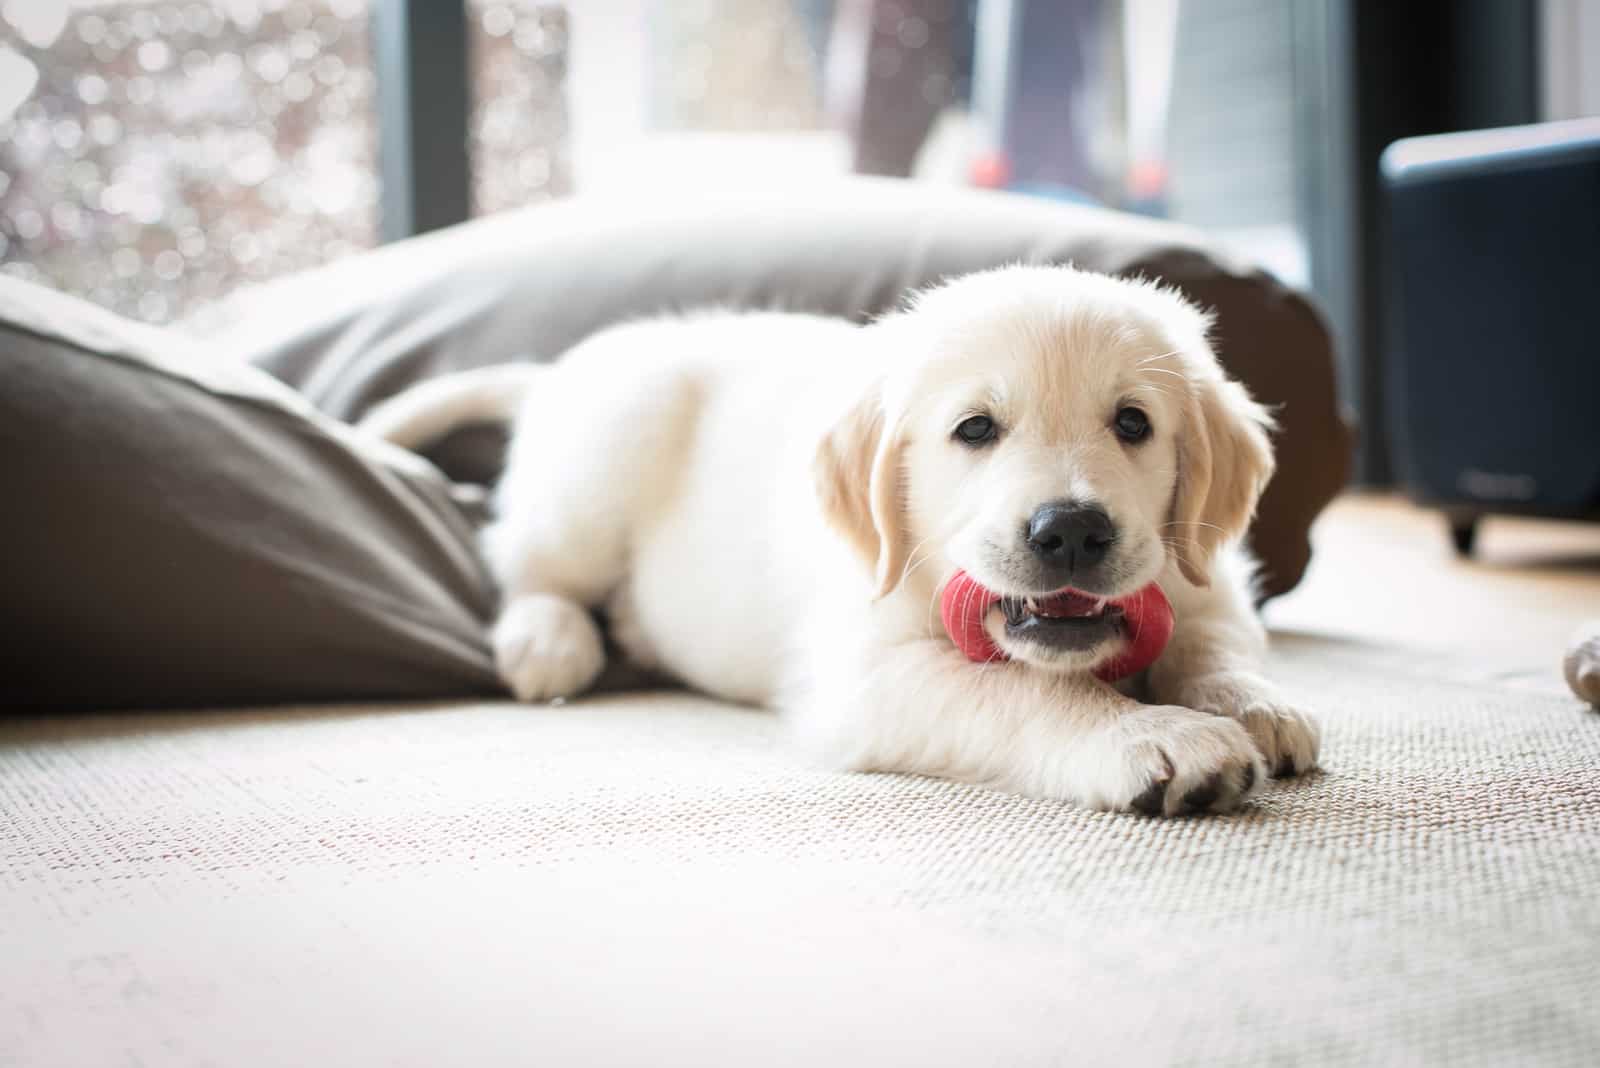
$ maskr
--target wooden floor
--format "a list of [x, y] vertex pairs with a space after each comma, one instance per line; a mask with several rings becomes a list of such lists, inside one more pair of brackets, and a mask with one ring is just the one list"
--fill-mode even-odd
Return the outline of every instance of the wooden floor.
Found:
[[1464, 653], [1500, 671], [1557, 671], [1567, 639], [1581, 619], [1600, 617], [1600, 525], [1514, 518], [1491, 518], [1481, 526], [1474, 558], [1465, 561], [1454, 554], [1442, 518], [1391, 496], [1349, 494], [1337, 501], [1319, 520], [1312, 536], [1316, 555], [1301, 587], [1268, 605], [1265, 618], [1274, 630], [1302, 631]]

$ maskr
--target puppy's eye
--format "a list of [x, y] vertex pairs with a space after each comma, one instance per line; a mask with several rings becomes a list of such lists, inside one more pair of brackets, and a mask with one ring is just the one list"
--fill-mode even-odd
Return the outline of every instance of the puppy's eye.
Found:
[[1148, 416], [1140, 409], [1133, 407], [1123, 407], [1115, 414], [1114, 427], [1117, 434], [1123, 441], [1131, 443], [1141, 442], [1149, 436], [1151, 428]]
[[954, 436], [961, 442], [970, 446], [979, 446], [994, 440], [998, 435], [998, 427], [990, 416], [976, 415], [965, 419], [955, 427]]

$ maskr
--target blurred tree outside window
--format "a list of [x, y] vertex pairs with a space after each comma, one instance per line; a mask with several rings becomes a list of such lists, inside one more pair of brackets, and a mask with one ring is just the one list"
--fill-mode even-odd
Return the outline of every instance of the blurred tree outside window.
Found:
[[566, 87], [569, 25], [565, 5], [544, 0], [517, 3], [504, 0], [468, 0], [469, 51], [472, 98], [468, 146], [473, 166], [472, 207], [476, 215], [485, 215], [568, 194], [573, 189]]
[[129, 316], [162, 323], [232, 288], [369, 247], [376, 241], [373, 92], [363, 0], [286, 3], [68, 3], [64, 0], [6, 0], [0, 12], [13, 34], [0, 45], [36, 71], [36, 85], [0, 123], [0, 271], [74, 292]]
[[[0, 272], [78, 294], [125, 315], [157, 323], [176, 319], [240, 286], [317, 265], [378, 243], [376, 128], [368, 0], [3, 0], [0, 4]], [[471, 42], [476, 95], [468, 136], [476, 163], [473, 205], [485, 214], [571, 190], [563, 93], [566, 47], [565, 15], [560, 5], [472, 2]]]

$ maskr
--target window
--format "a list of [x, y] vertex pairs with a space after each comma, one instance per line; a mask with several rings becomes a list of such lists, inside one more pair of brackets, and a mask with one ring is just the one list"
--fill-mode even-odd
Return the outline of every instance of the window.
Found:
[[10, 35], [0, 40], [1, 95], [15, 102], [0, 122], [0, 271], [76, 293], [124, 314], [155, 322], [168, 321], [240, 284], [307, 267], [376, 243], [376, 208], [374, 94], [364, 0], [67, 3], [63, 0], [6, 0], [0, 10]]
[[550, 3], [518, 3], [505, 0], [470, 0], [468, 37], [472, 99], [469, 148], [473, 164], [471, 201], [474, 214], [488, 214], [570, 193], [573, 189], [566, 90], [569, 25], [565, 5]]
[[[1290, 9], [1275, 0], [575, 0], [465, 0], [468, 57], [438, 57], [471, 83], [473, 103], [457, 134], [471, 157], [471, 211], [485, 215], [580, 191], [689, 190], [726, 183], [797, 187], [857, 171], [938, 183], [1001, 186], [1044, 197], [1097, 203], [1195, 222], [1302, 284], [1308, 272], [1296, 191]], [[0, 271], [67, 290], [148, 322], [170, 321], [235, 288], [370, 247], [380, 240], [377, 101], [386, 85], [374, 70], [373, 5], [401, 0], [0, 0]]]
[[1308, 281], [1307, 251], [1298, 224], [1291, 6], [1279, 0], [983, 0], [590, 0], [570, 6], [572, 37], [570, 96], [577, 187], [614, 189], [744, 181], [795, 186], [854, 171], [945, 183], [1003, 186], [1046, 197], [1098, 203], [1193, 222], [1299, 284]]

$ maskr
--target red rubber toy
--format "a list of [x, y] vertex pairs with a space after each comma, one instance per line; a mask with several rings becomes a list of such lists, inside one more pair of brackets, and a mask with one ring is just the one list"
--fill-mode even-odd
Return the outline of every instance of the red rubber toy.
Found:
[[[1103, 681], [1111, 682], [1132, 675], [1153, 663], [1165, 648], [1174, 628], [1174, 616], [1170, 603], [1158, 585], [1152, 583], [1131, 595], [1108, 602], [1123, 610], [1129, 642], [1124, 651], [1095, 669], [1094, 674]], [[945, 586], [941, 599], [941, 616], [947, 633], [969, 660], [984, 663], [1010, 659], [991, 639], [984, 626], [989, 610], [1001, 601], [1001, 597], [983, 587], [964, 571], [958, 571]], [[1069, 596], [1086, 597], [1073, 591], [1065, 591]]]

